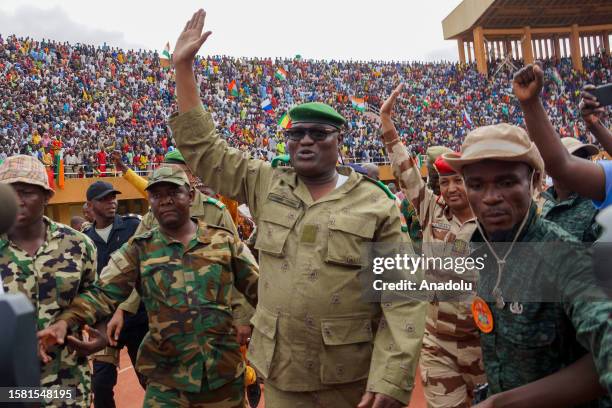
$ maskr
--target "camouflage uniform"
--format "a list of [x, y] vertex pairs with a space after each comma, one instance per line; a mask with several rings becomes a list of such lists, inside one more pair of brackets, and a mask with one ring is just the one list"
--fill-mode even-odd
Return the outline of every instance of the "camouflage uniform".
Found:
[[[195, 189], [195, 196], [190, 208], [190, 216], [194, 217], [205, 222], [206, 224], [220, 226], [230, 230], [238, 236], [236, 227], [231, 217], [224, 204], [217, 200], [207, 196]], [[232, 296], [232, 310], [235, 325], [248, 325], [254, 313], [254, 309], [246, 300], [243, 295], [234, 288]], [[139, 226], [134, 235], [136, 236], [144, 233], [157, 227], [158, 223], [150, 210], [143, 218]], [[119, 306], [120, 308], [131, 313], [135, 313], [141, 298], [135, 290], [125, 303]]]
[[[481, 335], [482, 349], [490, 393], [497, 393], [519, 387], [554, 373], [571, 364], [587, 353], [591, 353], [603, 387], [612, 395], [612, 331], [611, 327], [612, 301], [591, 301], [593, 285], [585, 282], [584, 277], [592, 276], [591, 254], [575, 250], [573, 245], [557, 246], [555, 252], [537, 246], [553, 242], [578, 243], [573, 237], [557, 225], [538, 216], [534, 204], [531, 208], [526, 225], [517, 242], [531, 242], [528, 250], [539, 256], [525, 254], [526, 249], [513, 250], [506, 261], [502, 284], [506, 287], [519, 287], [523, 281], [528, 280], [530, 285], [537, 286], [543, 281], [545, 285], [556, 289], [564, 301], [540, 303], [536, 302], [522, 303], [522, 313], [513, 312], [509, 301], [500, 310], [493, 301], [489, 304], [493, 317], [493, 332]], [[494, 298], [490, 292], [495, 283], [496, 273], [481, 273], [477, 293], [488, 300]], [[473, 255], [480, 256], [487, 253], [484, 271], [497, 271], [496, 261], [483, 243]], [[585, 404], [580, 407], [611, 407], [609, 395], [590, 404]], [[484, 241], [478, 230], [472, 240], [477, 244]]]
[[[471, 298], [456, 302], [441, 302], [436, 298], [429, 304], [420, 363], [425, 392], [429, 408], [469, 407], [475, 386], [486, 382], [480, 346], [479, 332], [474, 323], [470, 308]], [[463, 223], [451, 214], [450, 210], [441, 197], [434, 194], [423, 182], [418, 168], [410, 157], [406, 148], [401, 142], [396, 131], [392, 130], [383, 135], [394, 172], [399, 180], [401, 188], [416, 210], [423, 234], [423, 246], [422, 251], [427, 257], [469, 256], [469, 241], [476, 228], [476, 220], [473, 218]], [[438, 271], [427, 271], [427, 279], [447, 281], [458, 276], [453, 273]], [[464, 274], [462, 278], [475, 282], [477, 277]]]
[[601, 228], [595, 219], [598, 213], [591, 200], [579, 196], [573, 192], [567, 199], [560, 202], [558, 201], [554, 187], [548, 189], [541, 194], [544, 199], [541, 211], [541, 217], [555, 223], [571, 234], [577, 239], [582, 242], [595, 242], [601, 233]]
[[199, 106], [190, 111], [174, 117], [170, 121], [175, 139], [190, 166], [205, 183], [223, 195], [248, 205], [258, 227], [255, 246], [259, 253], [260, 267], [259, 302], [252, 321], [254, 329], [248, 357], [251, 363], [277, 392], [266, 394], [266, 406], [271, 408], [295, 406], [296, 400], [311, 407], [322, 394], [330, 407], [356, 406], [365, 390], [383, 393], [405, 403], [410, 399], [422, 339], [425, 303], [421, 302], [398, 302], [384, 305], [364, 302], [358, 275], [362, 266], [361, 245], [373, 242], [400, 243], [408, 241], [407, 234], [402, 233], [399, 212], [394, 201], [377, 185], [346, 167], [339, 168], [337, 172], [348, 177], [344, 184], [316, 202], [292, 167], [273, 167], [268, 163], [250, 158], [239, 150], [231, 148], [217, 135], [212, 116]]
[[[46, 240], [35, 255], [31, 257], [25, 252], [11, 243], [6, 234], [0, 236], [0, 273], [5, 292], [12, 293], [23, 293], [31, 300], [37, 315], [37, 329], [42, 330], [62, 312], [78, 294], [92, 287], [96, 276], [96, 249], [92, 241], [83, 234], [62, 224], [56, 223], [45, 217], [44, 221], [47, 227]], [[77, 399], [60, 403], [57, 402], [49, 406], [69, 406], [90, 407], [90, 372], [86, 357], [78, 357], [62, 345], [51, 350], [49, 354], [53, 359], [49, 364], [42, 365], [41, 386], [48, 387], [56, 385], [76, 388]]]
[[[149, 381], [144, 406], [156, 406], [158, 400], [168, 397], [160, 394], [169, 393], [180, 399], [213, 397], [219, 408], [238, 407], [243, 403], [244, 391], [227, 397], [223, 392], [216, 394], [217, 390], [225, 391], [228, 384], [240, 383], [244, 367], [235, 335], [232, 331], [231, 288], [235, 285], [252, 303], [256, 303], [258, 274], [255, 260], [231, 231], [199, 221], [197, 233], [186, 248], [179, 242], [168, 238], [156, 228], [132, 239], [112, 255], [109, 263], [94, 286], [74, 300], [71, 306], [57, 318], [67, 320], [70, 326], [90, 324], [107, 316], [136, 289], [141, 296], [149, 316], [149, 332], [141, 344], [136, 367]], [[174, 401], [170, 406], [179, 406], [181, 401]], [[238, 385], [229, 385], [233, 389]]]
[[417, 212], [413, 205], [411, 201], [406, 198], [402, 202], [401, 207], [401, 211], [407, 224], [408, 229], [408, 233], [411, 239], [413, 247], [416, 253], [419, 254], [421, 250], [423, 235]]

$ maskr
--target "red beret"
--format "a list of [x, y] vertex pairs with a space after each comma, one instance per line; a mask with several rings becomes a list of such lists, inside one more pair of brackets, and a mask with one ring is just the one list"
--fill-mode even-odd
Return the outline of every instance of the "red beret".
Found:
[[456, 173], [449, 165], [444, 158], [442, 154], [435, 160], [434, 164], [434, 168], [435, 167], [440, 176], [446, 176], [456, 174]]

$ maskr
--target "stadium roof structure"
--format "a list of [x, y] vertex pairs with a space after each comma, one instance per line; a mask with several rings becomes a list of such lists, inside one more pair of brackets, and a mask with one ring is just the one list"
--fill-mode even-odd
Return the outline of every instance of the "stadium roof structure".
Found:
[[595, 54], [599, 52], [610, 52], [609, 37], [612, 30], [612, 0], [464, 0], [442, 22], [444, 38], [448, 40], [458, 40], [460, 61], [466, 62], [465, 54], [467, 50], [468, 62], [472, 62], [472, 52], [480, 72], [487, 73], [487, 63], [503, 59], [507, 56], [524, 59], [528, 64], [536, 58], [558, 58], [571, 56], [575, 69], [582, 70], [581, 57]]

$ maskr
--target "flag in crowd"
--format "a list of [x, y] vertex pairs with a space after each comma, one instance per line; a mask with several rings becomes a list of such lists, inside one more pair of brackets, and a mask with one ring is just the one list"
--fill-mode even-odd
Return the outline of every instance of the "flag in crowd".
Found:
[[358, 98], [354, 96], [350, 97], [350, 98], [353, 108], [357, 110], [357, 111], [364, 112], [366, 108], [366, 106], [364, 98]]
[[291, 120], [288, 114], [286, 113], [284, 113], [280, 118], [278, 122], [278, 124], [281, 128], [286, 129], [292, 128], [291, 127]]
[[273, 109], [270, 99], [267, 98], [261, 102], [261, 109], [268, 113], [271, 113]]
[[168, 41], [164, 47], [160, 55], [160, 65], [165, 68], [169, 67], [171, 63], [170, 45]]
[[471, 118], [469, 114], [466, 110], [467, 109], [463, 109], [463, 120], [466, 126], [471, 129], [473, 127], [473, 123]]
[[231, 96], [238, 96], [239, 94], [236, 82], [235, 80], [232, 80], [229, 85], [228, 88], [229, 91]]
[[275, 75], [276, 78], [280, 80], [285, 81], [287, 78], [287, 73], [283, 68], [279, 67], [276, 72]]

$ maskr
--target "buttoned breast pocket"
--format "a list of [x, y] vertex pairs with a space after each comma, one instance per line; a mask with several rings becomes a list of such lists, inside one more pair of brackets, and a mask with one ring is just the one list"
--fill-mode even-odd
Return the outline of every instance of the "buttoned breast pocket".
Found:
[[171, 286], [179, 279], [177, 268], [173, 263], [170, 263], [169, 256], [167, 260], [154, 259], [153, 261], [145, 260], [141, 262], [140, 284], [142, 295], [142, 300], [149, 311], [159, 310], [159, 302], [165, 302], [169, 298]]
[[362, 244], [372, 241], [375, 232], [376, 224], [376, 219], [372, 218], [366, 219], [352, 216], [332, 215], [329, 220], [328, 225], [329, 230], [326, 261], [332, 263], [346, 266], [355, 267], [361, 266], [364, 261], [362, 258]]
[[55, 274], [55, 279], [45, 279], [45, 274], [43, 274], [43, 278], [38, 283], [39, 288], [38, 290], [41, 295], [40, 303], [45, 303], [43, 296], [44, 293], [50, 294], [52, 291], [51, 285], [55, 285], [55, 290], [57, 302], [60, 308], [68, 307], [72, 301], [78, 294], [78, 290], [81, 283], [81, 274], [80, 270], [75, 269], [75, 271], [57, 271]]
[[298, 218], [299, 209], [273, 202], [267, 202], [264, 206], [262, 213], [258, 220], [257, 227], [257, 238], [255, 244], [256, 249], [267, 254], [277, 257], [285, 257], [286, 243], [288, 237]]
[[[231, 270], [231, 259], [232, 255], [229, 242], [230, 237], [228, 237], [228, 242], [212, 244], [192, 255], [185, 256], [183, 274], [186, 285], [189, 291], [193, 290], [198, 297], [203, 295], [203, 299], [198, 299], [203, 303], [214, 303], [229, 306], [230, 302], [230, 292], [234, 281], [233, 274]], [[193, 295], [187, 294], [193, 298]]]

